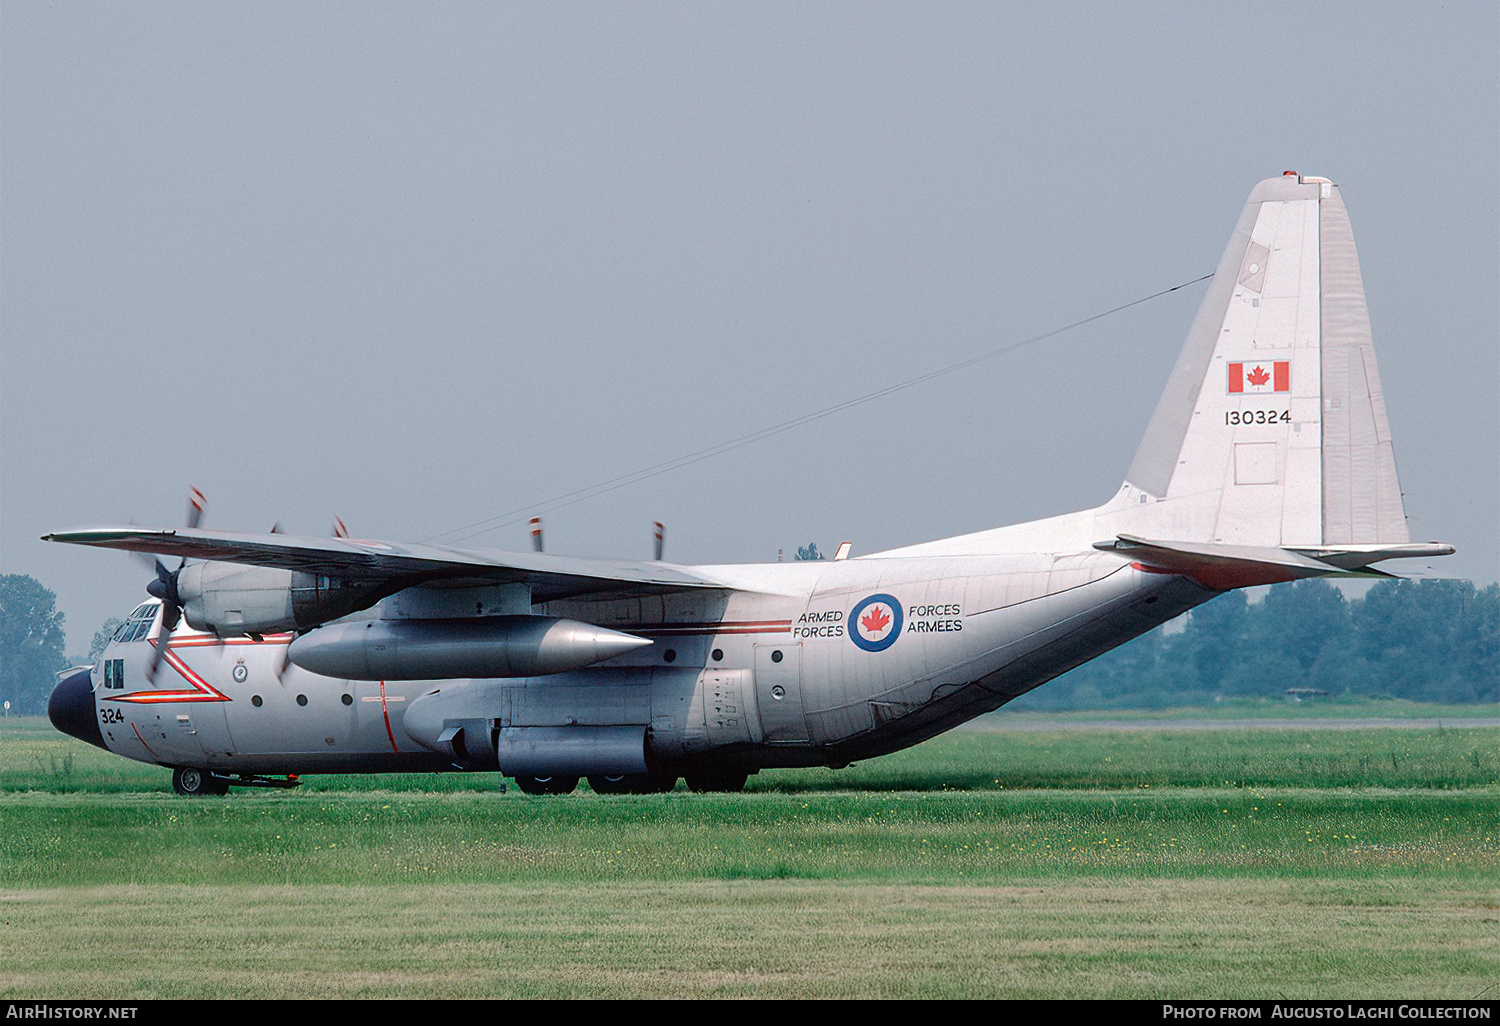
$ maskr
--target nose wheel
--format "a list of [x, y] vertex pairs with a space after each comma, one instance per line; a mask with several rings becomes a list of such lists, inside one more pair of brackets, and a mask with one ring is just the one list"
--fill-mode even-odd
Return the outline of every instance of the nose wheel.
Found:
[[211, 795], [222, 795], [228, 792], [229, 780], [214, 775], [206, 771], [191, 767], [173, 769], [172, 781], [173, 789], [177, 794], [191, 797]]

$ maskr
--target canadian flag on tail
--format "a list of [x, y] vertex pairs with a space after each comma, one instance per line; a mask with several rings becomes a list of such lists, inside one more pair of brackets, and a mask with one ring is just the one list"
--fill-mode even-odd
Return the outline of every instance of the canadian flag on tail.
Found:
[[1290, 361], [1272, 361], [1259, 363], [1228, 363], [1228, 392], [1232, 394], [1239, 393], [1278, 393], [1290, 391]]

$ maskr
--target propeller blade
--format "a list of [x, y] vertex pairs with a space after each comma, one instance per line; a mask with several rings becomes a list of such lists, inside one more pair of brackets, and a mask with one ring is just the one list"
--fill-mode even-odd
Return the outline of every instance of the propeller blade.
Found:
[[169, 640], [169, 635], [163, 630], [152, 648], [150, 660], [146, 668], [146, 679], [153, 683], [165, 649], [164, 637]]
[[155, 644], [152, 649], [150, 661], [147, 666], [146, 675], [148, 680], [154, 683], [157, 671], [166, 651], [171, 638], [172, 632], [179, 620], [179, 612], [175, 606], [164, 603], [162, 623]]
[[664, 525], [660, 522], [654, 522], [654, 559], [658, 561], [662, 560], [663, 556], [664, 542]]
[[[179, 575], [187, 560], [182, 558], [175, 572], [171, 570], [157, 557], [154, 561], [155, 578], [148, 583], [145, 591], [162, 602], [162, 621], [147, 669], [147, 678], [154, 682], [157, 670], [164, 656], [173, 632], [180, 622], [182, 614], [182, 604], [178, 587]], [[207, 500], [197, 487], [190, 487], [185, 521], [187, 529], [194, 529], [201, 523]], [[279, 530], [279, 524], [272, 527], [273, 533]]]
[[349, 532], [345, 523], [340, 516], [335, 515], [332, 527], [332, 536], [338, 538], [349, 538]]
[[199, 526], [206, 506], [206, 499], [203, 493], [195, 487], [189, 487], [188, 502], [185, 524], [188, 529], [194, 529]]
[[532, 546], [535, 552], [543, 552], [543, 543], [542, 520], [539, 516], [530, 519], [531, 536]]

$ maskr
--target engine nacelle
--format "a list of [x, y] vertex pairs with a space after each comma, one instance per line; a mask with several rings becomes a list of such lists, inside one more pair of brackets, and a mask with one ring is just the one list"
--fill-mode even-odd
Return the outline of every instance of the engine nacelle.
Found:
[[389, 584], [352, 581], [297, 571], [244, 566], [219, 561], [186, 565], [178, 573], [176, 587], [186, 621], [194, 628], [226, 636], [269, 633], [308, 629], [374, 605], [392, 590]]

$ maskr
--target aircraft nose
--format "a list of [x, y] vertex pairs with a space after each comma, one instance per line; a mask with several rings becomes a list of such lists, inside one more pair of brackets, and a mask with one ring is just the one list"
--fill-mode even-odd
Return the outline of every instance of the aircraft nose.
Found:
[[65, 679], [57, 685], [49, 699], [48, 716], [55, 728], [62, 732], [96, 746], [107, 750], [98, 724], [90, 670], [84, 670]]

